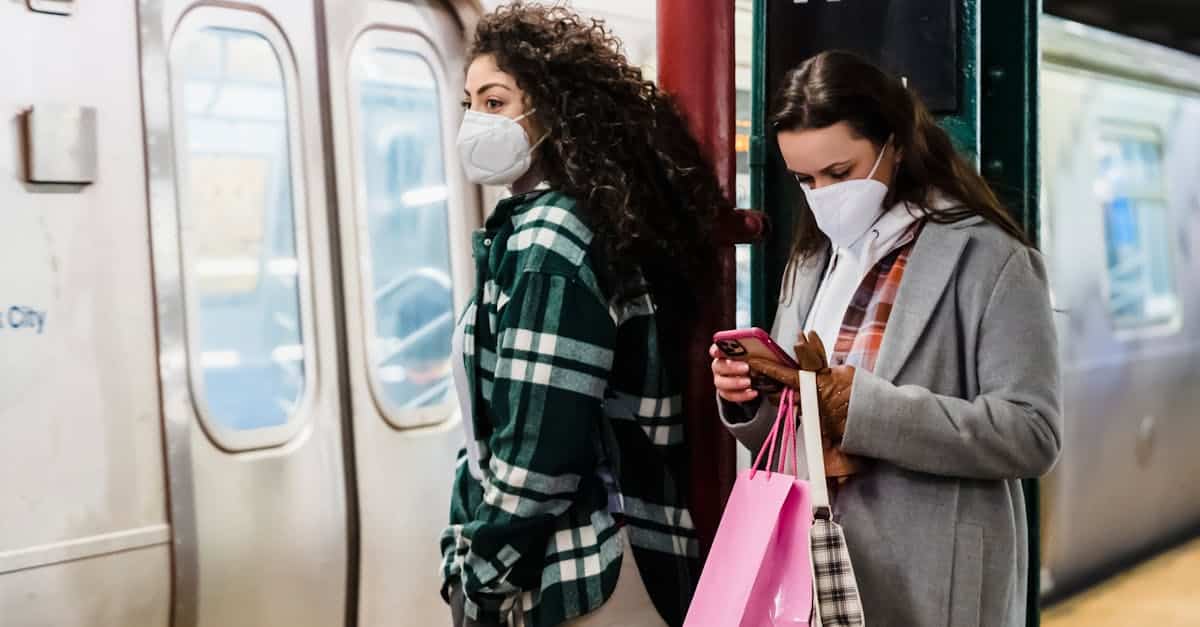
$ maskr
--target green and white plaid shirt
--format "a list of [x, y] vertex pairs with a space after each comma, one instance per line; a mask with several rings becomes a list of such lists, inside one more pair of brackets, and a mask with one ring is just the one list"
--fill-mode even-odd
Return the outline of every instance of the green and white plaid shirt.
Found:
[[466, 595], [465, 614], [481, 622], [503, 624], [517, 607], [529, 627], [549, 627], [597, 609], [614, 590], [622, 556], [620, 528], [624, 527], [651, 598], [668, 624], [681, 625], [699, 572], [698, 545], [685, 498], [687, 486], [685, 437], [679, 386], [660, 356], [654, 303], [648, 294], [618, 302], [606, 296], [593, 270], [592, 233], [575, 212], [575, 202], [561, 194], [541, 189], [503, 200], [474, 241], [478, 288], [464, 316], [464, 360], [474, 400], [472, 423], [478, 451], [478, 479], [471, 473], [465, 448], [459, 456], [448, 526], [442, 537], [444, 588], [461, 581]]

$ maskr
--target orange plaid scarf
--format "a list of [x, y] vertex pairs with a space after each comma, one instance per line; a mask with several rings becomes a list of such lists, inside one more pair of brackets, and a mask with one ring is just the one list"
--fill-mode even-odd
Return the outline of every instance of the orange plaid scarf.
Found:
[[[830, 360], [831, 365], [850, 365], [870, 372], [874, 370], [885, 331], [911, 251], [924, 222], [916, 222], [898, 243], [897, 248], [875, 264], [860, 283], [845, 314]], [[836, 497], [840, 486], [862, 468], [862, 460], [847, 455], [838, 448], [841, 442], [825, 438], [823, 442], [824, 457], [831, 498]]]
[[830, 361], [831, 365], [850, 365], [870, 372], [874, 370], [885, 331], [909, 257], [923, 223], [918, 221], [901, 239], [896, 249], [878, 262], [861, 281], [846, 311]]

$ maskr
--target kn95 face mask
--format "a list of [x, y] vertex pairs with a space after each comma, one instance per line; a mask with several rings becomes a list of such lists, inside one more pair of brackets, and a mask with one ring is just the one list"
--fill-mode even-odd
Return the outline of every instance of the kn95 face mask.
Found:
[[866, 178], [844, 181], [816, 189], [804, 184], [800, 184], [819, 228], [826, 234], [834, 245], [841, 248], [848, 248], [868, 232], [884, 212], [883, 204], [888, 192], [888, 186], [873, 178], [880, 165], [884, 153], [891, 140], [889, 140], [880, 152], [872, 169]]
[[502, 115], [485, 113], [467, 110], [464, 115], [457, 139], [461, 162], [468, 180], [476, 184], [495, 185], [507, 185], [513, 183], [528, 171], [532, 162], [532, 152], [536, 146], [531, 146], [527, 134], [518, 122], [534, 112], [530, 111], [514, 119]]

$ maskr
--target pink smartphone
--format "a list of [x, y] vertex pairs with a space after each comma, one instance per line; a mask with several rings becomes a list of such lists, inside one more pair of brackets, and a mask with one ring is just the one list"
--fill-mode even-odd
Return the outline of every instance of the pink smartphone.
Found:
[[[768, 359], [791, 369], [798, 369], [798, 365], [790, 355], [774, 342], [767, 332], [757, 328], [722, 331], [716, 334], [713, 339], [714, 343], [726, 358], [743, 361], [750, 356]], [[751, 376], [751, 384], [754, 389], [767, 392], [777, 392], [783, 387], [765, 375]]]
[[788, 353], [775, 343], [768, 333], [758, 328], [750, 328], [724, 331], [715, 334], [713, 340], [721, 352], [729, 359], [743, 360], [750, 356], [768, 359], [793, 369], [798, 369], [798, 365]]

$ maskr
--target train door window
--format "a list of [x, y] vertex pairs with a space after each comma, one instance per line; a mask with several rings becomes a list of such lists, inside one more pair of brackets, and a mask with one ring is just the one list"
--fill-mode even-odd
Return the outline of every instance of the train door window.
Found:
[[172, 76], [184, 284], [188, 310], [188, 351], [193, 394], [202, 425], [218, 445], [230, 451], [281, 445], [297, 432], [313, 364], [306, 306], [304, 232], [302, 193], [295, 171], [296, 132], [291, 106], [295, 102], [292, 66], [282, 63], [279, 51], [287, 49], [283, 37], [264, 17], [234, 10], [202, 8], [188, 15], [171, 45], [170, 66]]
[[456, 406], [452, 387], [450, 346], [454, 324], [453, 297], [448, 214], [452, 201], [445, 169], [444, 103], [436, 55], [426, 41], [414, 35], [373, 31], [362, 38], [352, 58], [352, 95], [356, 120], [356, 165], [359, 241], [368, 249], [359, 257], [364, 287], [367, 342], [374, 393], [386, 419], [394, 426], [402, 428], [433, 424], [450, 418]]
[[1104, 214], [1108, 279], [1108, 306], [1111, 319], [1118, 330], [1133, 331], [1170, 329], [1178, 324], [1181, 314], [1181, 304], [1174, 277], [1173, 250], [1163, 165], [1163, 146], [1161, 135], [1152, 127], [1106, 123], [1102, 128], [1097, 147], [1097, 176], [1095, 189]]

